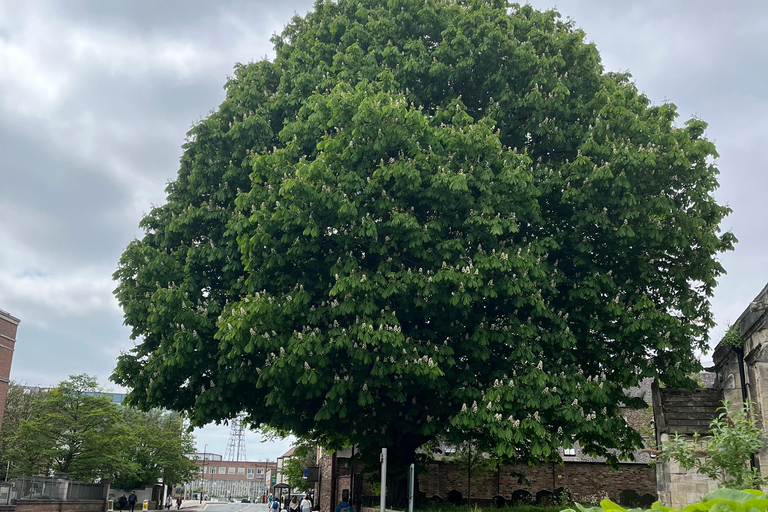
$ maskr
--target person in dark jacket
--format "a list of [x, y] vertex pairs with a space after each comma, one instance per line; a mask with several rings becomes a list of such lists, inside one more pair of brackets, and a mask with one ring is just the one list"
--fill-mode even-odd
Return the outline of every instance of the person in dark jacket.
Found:
[[118, 504], [120, 512], [124, 512], [123, 511], [128, 505], [128, 500], [125, 494], [123, 494], [118, 500]]
[[134, 509], [138, 500], [138, 498], [134, 491], [132, 491], [128, 498], [129, 512], [134, 512]]

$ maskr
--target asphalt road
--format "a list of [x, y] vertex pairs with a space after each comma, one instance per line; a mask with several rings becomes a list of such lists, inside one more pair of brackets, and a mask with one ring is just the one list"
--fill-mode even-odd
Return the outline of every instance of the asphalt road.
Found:
[[269, 512], [268, 504], [258, 503], [243, 503], [237, 502], [233, 503], [221, 502], [205, 502], [202, 508], [198, 505], [196, 510], [203, 510], [206, 512]]

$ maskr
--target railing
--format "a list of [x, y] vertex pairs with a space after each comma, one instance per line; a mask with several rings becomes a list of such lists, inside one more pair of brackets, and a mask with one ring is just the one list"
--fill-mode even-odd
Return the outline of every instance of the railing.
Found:
[[102, 484], [93, 484], [70, 481], [67, 494], [67, 500], [71, 501], [76, 500], [101, 500], [105, 499], [106, 486]]
[[19, 477], [13, 482], [4, 483], [0, 489], [0, 504], [10, 504], [12, 500], [26, 499], [43, 500], [64, 500], [68, 501], [85, 500], [104, 500], [106, 487], [101, 484], [83, 483], [60, 478], [38, 477]]

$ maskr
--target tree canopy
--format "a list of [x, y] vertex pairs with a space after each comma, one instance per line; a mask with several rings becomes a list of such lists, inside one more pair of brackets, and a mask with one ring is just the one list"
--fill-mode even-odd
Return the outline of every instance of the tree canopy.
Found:
[[48, 475], [52, 472], [69, 473], [75, 480], [90, 481], [100, 478], [111, 478], [114, 488], [129, 489], [155, 483], [161, 477], [170, 483], [184, 482], [197, 472], [197, 465], [186, 456], [194, 451], [193, 437], [184, 430], [180, 415], [156, 410], [145, 413], [118, 405], [102, 392], [95, 379], [87, 375], [74, 375], [49, 390], [31, 390], [13, 383], [9, 388], [9, 407], [2, 431], [3, 460], [11, 461], [10, 476]]
[[732, 248], [735, 238], [717, 227], [729, 210], [712, 197], [717, 186], [714, 144], [705, 138], [706, 123], [694, 117], [678, 127], [674, 104], [653, 105], [625, 73], [605, 73], [595, 46], [585, 42], [585, 34], [554, 11], [543, 12], [498, 0], [320, 0], [306, 17], [295, 17], [274, 40], [276, 58], [236, 66], [221, 106], [189, 131], [177, 178], [167, 186], [167, 201], [141, 219], [144, 237], [129, 244], [119, 263], [116, 294], [138, 345], [120, 357], [112, 379], [132, 389], [129, 401], [143, 408], [163, 406], [186, 412], [195, 426], [231, 418], [243, 410], [252, 426], [267, 425], [335, 448], [353, 442], [366, 454], [391, 445], [407, 463], [417, 447], [438, 435], [461, 441], [469, 433], [487, 440], [497, 456], [524, 462], [557, 458], [556, 448], [578, 440], [586, 452], [615, 459], [631, 453], [641, 440], [618, 413], [621, 406], [646, 407], [622, 392], [647, 376], [680, 386], [699, 365], [693, 352], [705, 348], [712, 319], [709, 302], [717, 277], [725, 272], [714, 255]]

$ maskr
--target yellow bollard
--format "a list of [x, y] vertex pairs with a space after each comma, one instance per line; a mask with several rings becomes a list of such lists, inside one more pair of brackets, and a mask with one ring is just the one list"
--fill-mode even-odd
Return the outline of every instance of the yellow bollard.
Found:
[[108, 500], [108, 506], [107, 511], [109, 512], [113, 512], [114, 508], [114, 500]]
[[143, 503], [142, 509], [143, 511], [147, 511], [148, 509], [148, 500], [144, 500]]

